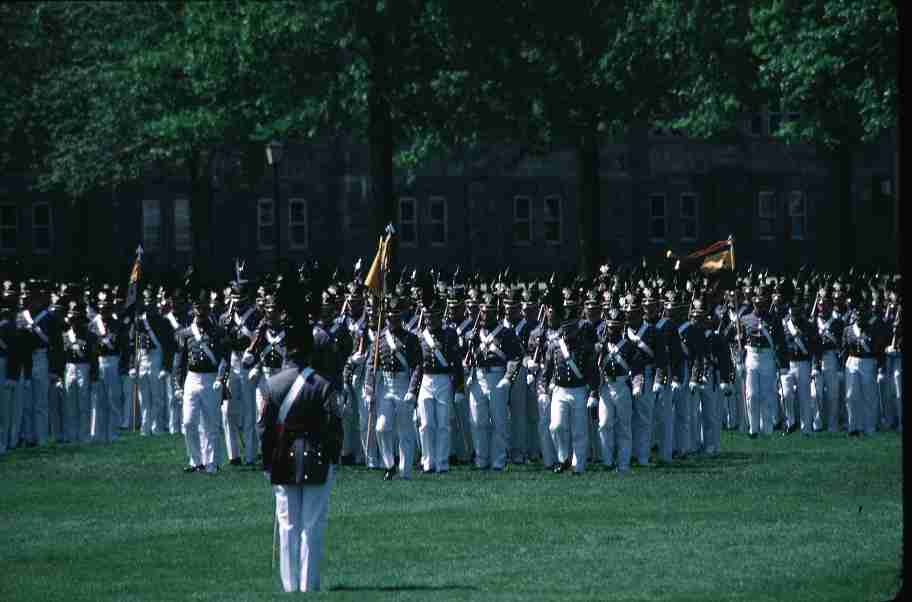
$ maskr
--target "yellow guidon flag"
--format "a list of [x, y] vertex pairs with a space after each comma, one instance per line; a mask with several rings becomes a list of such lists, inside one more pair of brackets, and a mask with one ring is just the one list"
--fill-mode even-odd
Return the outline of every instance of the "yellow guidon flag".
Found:
[[727, 240], [719, 241], [702, 249], [693, 252], [685, 257], [685, 262], [692, 264], [699, 262], [699, 269], [705, 273], [713, 273], [724, 269], [735, 270], [735, 260], [734, 255], [733, 240], [730, 236]]
[[389, 261], [388, 251], [390, 240], [395, 231], [390, 223], [385, 230], [386, 237], [381, 236], [380, 238], [377, 252], [364, 282], [365, 286], [378, 294], [381, 292], [383, 280], [382, 273], [388, 269]]

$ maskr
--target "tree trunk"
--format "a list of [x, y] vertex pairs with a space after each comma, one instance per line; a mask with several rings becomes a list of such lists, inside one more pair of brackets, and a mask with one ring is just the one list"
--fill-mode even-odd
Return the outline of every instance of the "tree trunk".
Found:
[[600, 259], [600, 191], [599, 168], [599, 149], [595, 128], [592, 127], [581, 135], [577, 143], [578, 183], [577, 207], [578, 211], [578, 237], [579, 249], [578, 266], [579, 274], [587, 278], [595, 272]]
[[191, 154], [187, 163], [190, 179], [190, 213], [192, 244], [192, 256], [191, 263], [196, 271], [201, 283], [207, 280], [209, 275], [208, 268], [209, 248], [209, 200], [207, 186], [207, 179], [203, 173], [199, 152]]
[[[387, 33], [383, 27], [376, 27], [370, 37], [371, 59], [370, 82], [368, 102], [369, 116], [368, 133], [369, 141], [371, 196], [374, 205], [374, 236], [378, 235], [388, 223], [394, 222], [396, 217], [394, 193], [393, 166], [393, 129], [389, 96], [389, 66], [386, 58], [388, 46]], [[396, 246], [394, 242], [392, 249], [394, 259]], [[377, 16], [378, 21], [383, 17]]]
[[837, 207], [839, 224], [837, 229], [838, 235], [837, 246], [839, 250], [837, 255], [839, 264], [836, 269], [846, 272], [856, 261], [856, 242], [857, 238], [853, 208], [852, 191], [852, 171], [853, 165], [851, 148], [843, 147], [836, 152], [836, 189]]

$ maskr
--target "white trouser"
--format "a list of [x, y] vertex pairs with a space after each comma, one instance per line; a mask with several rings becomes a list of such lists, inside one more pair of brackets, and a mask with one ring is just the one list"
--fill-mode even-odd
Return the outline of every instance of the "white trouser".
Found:
[[631, 391], [627, 377], [617, 377], [614, 382], [605, 382], [601, 385], [599, 393], [598, 420], [598, 432], [601, 449], [601, 457], [604, 464], [608, 466], [616, 465], [619, 471], [629, 470], [632, 450], [632, 409], [633, 403]]
[[470, 419], [469, 400], [464, 391], [463, 394], [459, 396], [454, 395], [453, 404], [450, 413], [450, 454], [465, 462], [470, 460], [472, 452], [472, 437], [470, 423]]
[[821, 430], [825, 429], [830, 432], [836, 432], [838, 428], [841, 382], [842, 371], [839, 365], [839, 360], [835, 350], [825, 351], [821, 358], [821, 370], [814, 380], [812, 394], [815, 405], [814, 430]]
[[220, 435], [218, 407], [220, 399], [220, 393], [212, 389], [217, 377], [216, 373], [199, 373], [188, 371], [183, 389], [183, 424], [190, 467], [204, 465], [209, 472], [216, 468], [216, 447]]
[[250, 378], [250, 370], [242, 366], [242, 355], [236, 352], [231, 354], [231, 360], [228, 384], [230, 395], [228, 402], [222, 405], [222, 419], [226, 442], [228, 459], [239, 459], [241, 453], [239, 442], [243, 445], [243, 463], [252, 465], [256, 459], [258, 444], [258, 439], [256, 429], [256, 416], [255, 385]]
[[896, 428], [900, 433], [902, 430], [902, 412], [903, 408], [902, 385], [902, 354], [897, 354], [892, 356], [887, 356], [892, 358], [891, 363], [892, 367], [888, 373], [887, 378], [892, 378], [894, 386], [896, 421]]
[[320, 565], [323, 549], [323, 537], [327, 523], [330, 494], [335, 475], [335, 467], [331, 465], [326, 483], [319, 485], [277, 485], [273, 487], [275, 496], [280, 548], [280, 573], [284, 591], [288, 592], [301, 591], [318, 591], [320, 587]]
[[176, 394], [180, 387], [176, 385], [176, 377], [172, 374], [168, 374], [165, 380], [165, 401], [166, 405], [165, 412], [165, 420], [168, 426], [169, 433], [174, 434], [182, 434], [182, 398]]
[[49, 416], [49, 390], [48, 357], [46, 351], [34, 351], [32, 355], [32, 369], [30, 377], [30, 387], [23, 387], [21, 390], [23, 394], [22, 411], [22, 437], [27, 441], [43, 446], [48, 444]]
[[63, 419], [63, 438], [67, 441], [74, 442], [89, 441], [91, 421], [91, 396], [90, 367], [88, 363], [66, 363], [63, 378], [64, 388]]
[[450, 434], [450, 407], [453, 397], [452, 377], [448, 374], [425, 374], [422, 379], [417, 400], [420, 423], [419, 436], [421, 440], [422, 455], [421, 460], [423, 469], [427, 471], [431, 470], [444, 471], [449, 469]]
[[703, 425], [702, 409], [703, 403], [703, 383], [701, 383], [697, 389], [690, 397], [688, 406], [690, 427], [689, 432], [690, 439], [689, 452], [699, 452], [703, 446], [703, 436], [704, 432]]
[[640, 465], [648, 465], [650, 454], [655, 420], [654, 415], [655, 397], [652, 391], [654, 379], [654, 366], [647, 366], [644, 373], [644, 381], [642, 391], [638, 398], [633, 401], [631, 425], [631, 432], [633, 444], [633, 450]]
[[[369, 428], [376, 430], [376, 416], [373, 426], [369, 427], [370, 415], [368, 404], [368, 400], [364, 395], [364, 368], [358, 367], [353, 375], [352, 380], [352, 387], [354, 398], [353, 403], [358, 405], [358, 420], [361, 444], [360, 456], [368, 468], [379, 468], [380, 464], [378, 440], [376, 436], [369, 436]], [[376, 387], [374, 393], [376, 399], [377, 393]]]
[[399, 469], [401, 478], [410, 479], [415, 451], [415, 430], [413, 418], [415, 407], [415, 401], [406, 402], [404, 399], [408, 391], [409, 379], [409, 372], [379, 372], [377, 376], [378, 382], [376, 393], [378, 401], [376, 430], [379, 450], [383, 466], [387, 469], [393, 468], [395, 462], [396, 442], [398, 435]]
[[748, 348], [745, 361], [746, 383], [745, 392], [749, 418], [749, 434], [771, 434], [773, 430], [773, 422], [774, 416], [772, 411], [776, 406], [777, 401], [778, 377], [773, 352], [769, 349], [758, 349]]
[[845, 374], [848, 427], [849, 432], [859, 431], [869, 434], [875, 432], [879, 403], [876, 379], [877, 366], [874, 358], [861, 358], [850, 356], [846, 362]]
[[549, 428], [557, 453], [557, 458], [560, 463], [564, 463], [572, 455], [572, 464], [575, 472], [584, 472], [588, 453], [589, 415], [587, 408], [587, 397], [585, 387], [579, 387], [567, 388], [556, 386], [552, 392], [551, 401], [551, 420]]
[[128, 372], [120, 374], [121, 390], [117, 401], [114, 405], [112, 412], [112, 418], [115, 425], [119, 425], [123, 429], [135, 430], [135, 421], [140, 417], [138, 406], [138, 390], [135, 386], [137, 382], [137, 378], [130, 376]]
[[902, 409], [900, 404], [901, 399], [902, 357], [901, 353], [886, 353], [885, 379], [881, 386], [883, 405], [883, 410], [881, 420], [884, 429], [896, 429], [901, 422]]
[[359, 412], [360, 408], [357, 398], [351, 396], [351, 392], [348, 392], [349, 397], [346, 405], [343, 409], [342, 418], [343, 433], [342, 456], [351, 456], [356, 464], [361, 463], [360, 425]]
[[655, 395], [654, 412], [657, 417], [656, 428], [656, 437], [658, 449], [657, 459], [667, 463], [672, 462], [674, 438], [674, 409], [676, 402], [674, 398], [682, 394], [682, 390], [674, 391], [667, 384]]
[[6, 384], [8, 389], [9, 411], [7, 443], [7, 447], [11, 449], [17, 448], [22, 437], [23, 406], [25, 393], [21, 390], [27, 386], [31, 387], [27, 377], [21, 368], [19, 374], [7, 374]]
[[687, 455], [691, 450], [692, 440], [690, 431], [698, 426], [692, 423], [692, 407], [695, 402], [694, 395], [690, 393], [689, 382], [683, 382], [679, 394], [672, 397], [673, 407], [672, 407], [674, 427], [674, 451], [682, 455]]
[[[725, 428], [729, 430], [733, 430], [739, 428], [742, 420], [742, 413], [740, 409], [743, 403], [743, 377], [742, 370], [739, 365], [736, 365], [732, 384], [731, 396], [723, 396], [722, 403], [722, 421]], [[731, 355], [734, 359], [737, 355], [737, 351]]]
[[164, 381], [159, 377], [162, 366], [162, 356], [161, 351], [157, 349], [146, 350], [140, 349], [137, 354], [138, 366], [137, 374], [138, 398], [141, 414], [141, 434], [146, 435], [165, 432], [165, 425], [159, 422], [162, 413], [164, 398]]
[[[534, 382], [530, 385], [525, 381], [520, 381], [517, 379], [513, 386], [524, 386], [526, 390], [527, 442], [527, 447], [530, 458], [538, 457], [541, 453], [541, 448], [542, 440], [539, 431], [540, 420], [538, 403], [537, 398], [537, 388]], [[550, 440], [550, 435], [546, 438]], [[546, 427], [546, 433], [549, 434]]]
[[698, 428], [697, 445], [696, 449], [701, 449], [709, 455], [715, 455], [720, 451], [721, 443], [721, 394], [717, 374], [713, 373], [707, 381], [698, 386], [694, 396], [695, 405], [699, 407], [697, 413], [699, 417]]
[[546, 468], [551, 467], [557, 463], [557, 453], [550, 430], [551, 410], [551, 394], [545, 397], [537, 398], [537, 431], [542, 458], [543, 466]]
[[[49, 435], [56, 441], [67, 441], [64, 431], [64, 416], [63, 412], [64, 396], [62, 379], [52, 384], [49, 378], [48, 395], [48, 405]], [[62, 374], [57, 376], [62, 378]]]
[[810, 433], [813, 429], [813, 418], [814, 410], [810, 386], [810, 373], [811, 369], [809, 361], [790, 361], [787, 377], [782, 378], [783, 404], [785, 415], [785, 426], [789, 429], [796, 425], [800, 425], [802, 433]]
[[[476, 453], [475, 464], [480, 468], [502, 469], [506, 463], [507, 401], [508, 384], [498, 385], [505, 373], [504, 368], [490, 368], [492, 369], [476, 370], [470, 390], [470, 419], [474, 446]], [[484, 379], [485, 387], [490, 395], [485, 395], [479, 379]]]
[[0, 356], [0, 454], [5, 453], [9, 446], [10, 422], [12, 411], [12, 404], [10, 400], [10, 393], [11, 389], [6, 379], [7, 375], [6, 372], [7, 360], [7, 356]]
[[527, 390], [526, 383], [527, 367], [520, 365], [514, 383], [510, 390], [508, 407], [509, 415], [510, 458], [513, 463], [524, 463], [529, 456], [527, 428], [528, 424]]
[[94, 442], [111, 442], [118, 424], [114, 420], [115, 407], [121, 403], [122, 391], [121, 377], [119, 371], [119, 356], [100, 356], [99, 361], [99, 379], [95, 389], [95, 393], [92, 397], [92, 418], [91, 437]]

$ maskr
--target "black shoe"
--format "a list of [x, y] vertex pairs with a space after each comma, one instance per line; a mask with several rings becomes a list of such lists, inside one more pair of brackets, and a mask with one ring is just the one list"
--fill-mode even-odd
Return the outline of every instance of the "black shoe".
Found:
[[239, 466], [243, 463], [242, 462], [240, 458], [236, 458], [229, 460], [229, 464], [233, 466]]
[[580, 472], [574, 471], [572, 472], [573, 476], [578, 477], [582, 475], [582, 473]]
[[341, 456], [341, 462], [340, 460], [341, 465], [347, 466], [351, 466], [355, 464], [355, 460], [353, 455], [345, 455]]
[[383, 480], [387, 481], [392, 480], [392, 479], [395, 475], [397, 471], [396, 468], [390, 468], [385, 471], [384, 475]]
[[203, 465], [198, 465], [196, 466], [187, 466], [182, 470], [186, 473], [191, 473], [203, 471], [206, 469]]
[[422, 469], [422, 473], [426, 475], [430, 474], [434, 474], [436, 471], [433, 469]]
[[752, 439], [756, 439], [758, 438], [758, 434], [756, 433], [752, 434], [749, 434], [749, 438]]
[[571, 468], [571, 461], [568, 457], [568, 459], [562, 463], [558, 464], [553, 470], [554, 474], [559, 474]]

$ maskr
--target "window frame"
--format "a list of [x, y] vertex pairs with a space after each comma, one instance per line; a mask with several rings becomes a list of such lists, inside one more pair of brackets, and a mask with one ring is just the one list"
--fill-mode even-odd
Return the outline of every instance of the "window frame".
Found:
[[[259, 197], [256, 204], [257, 217], [256, 221], [257, 225], [257, 248], [261, 251], [268, 251], [275, 250], [276, 246], [277, 226], [275, 218], [275, 199], [268, 197]], [[262, 210], [263, 205], [267, 203], [273, 208], [269, 213], [272, 219], [271, 223], [263, 223], [263, 217], [265, 214]], [[270, 227], [273, 231], [273, 242], [270, 243], [263, 240], [262, 232], [264, 227]]]
[[[48, 201], [36, 201], [32, 203], [32, 251], [36, 254], [50, 254], [54, 247], [52, 206]], [[47, 208], [47, 212], [48, 218], [46, 226], [40, 226], [36, 225], [36, 212], [38, 208], [43, 206]], [[48, 229], [48, 248], [39, 247], [37, 243], [37, 229]]]
[[[664, 193], [649, 193], [649, 209], [648, 236], [651, 243], [664, 243], [668, 237], [668, 208], [667, 195]], [[653, 234], [653, 221], [661, 219], [663, 223], [663, 237], [655, 237]], [[653, 212], [654, 205], [652, 200], [662, 198], [663, 215], [659, 217], [655, 216]]]
[[[397, 202], [397, 221], [400, 233], [399, 242], [400, 247], [405, 248], [417, 248], [420, 240], [418, 226], [419, 228], [418, 213], [418, 205], [416, 197], [410, 196], [400, 196]], [[412, 204], [412, 218], [404, 222], [402, 216], [402, 208], [404, 202]], [[405, 229], [402, 224], [408, 224], [412, 225], [414, 236], [413, 240], [407, 240], [405, 237]]]
[[[193, 241], [191, 203], [189, 198], [180, 197], [175, 199], [172, 204], [173, 240], [174, 250], [178, 252], [188, 252], [192, 251]], [[186, 214], [187, 218], [186, 231], [186, 243], [182, 243], [179, 234], [184, 228], [178, 222], [178, 208], [180, 203], [186, 203]]]
[[[429, 243], [431, 247], [443, 247], [447, 245], [449, 241], [448, 234], [448, 205], [447, 198], [441, 195], [433, 195], [428, 197], [428, 227], [429, 225], [428, 237]], [[438, 202], [442, 203], [443, 209], [443, 220], [438, 220], [433, 217], [433, 205]], [[432, 228], [440, 223], [443, 227], [443, 241], [435, 241]]]
[[[163, 246], [163, 231], [162, 208], [162, 203], [160, 199], [142, 199], [141, 204], [142, 236], [142, 244], [144, 251], [153, 252], [159, 252]], [[147, 235], [147, 230], [150, 226], [147, 222], [147, 208], [149, 203], [155, 203], [155, 207], [157, 216], [157, 240], [151, 245]]]
[[[532, 213], [532, 197], [525, 195], [514, 195], [512, 205], [511, 237], [513, 246], [524, 247], [532, 246], [533, 242]], [[525, 200], [528, 204], [528, 208], [527, 217], [523, 218], [519, 218], [517, 209], [519, 200]], [[525, 224], [525, 228], [528, 235], [528, 240], [519, 240], [516, 236], [516, 226], [520, 224]]]
[[[543, 233], [545, 244], [551, 246], [558, 246], [562, 244], [563, 238], [563, 196], [556, 194], [550, 194], [543, 197]], [[551, 199], [556, 199], [558, 211], [556, 219], [548, 217], [547, 203]], [[548, 239], [547, 225], [550, 223], [557, 223], [557, 240]], [[531, 211], [530, 213], [530, 221], [531, 219]]]
[[12, 214], [15, 222], [11, 225], [5, 225], [0, 220], [0, 232], [7, 230], [13, 230], [14, 246], [12, 247], [6, 247], [2, 246], [3, 237], [0, 235], [0, 253], [14, 253], [18, 251], [19, 241], [19, 227], [20, 223], [19, 214], [19, 206], [13, 203], [0, 203], [0, 210], [7, 208], [12, 209]]
[[[300, 197], [288, 198], [288, 214], [287, 218], [289, 250], [305, 250], [309, 248], [309, 237], [310, 233], [309, 224], [309, 204], [306, 199]], [[293, 230], [295, 226], [303, 226], [304, 230], [304, 243], [299, 243], [295, 242], [293, 234]], [[303, 220], [293, 220], [293, 205], [298, 204], [303, 205]]]
[[[807, 198], [803, 190], [792, 190], [789, 194], [789, 202], [787, 210], [789, 221], [789, 238], [792, 240], [803, 240], [807, 239]], [[792, 223], [795, 218], [801, 218], [802, 224], [801, 235], [796, 235]], [[798, 214], [793, 213], [792, 206], [792, 202], [797, 196], [801, 201], [801, 212]]]
[[[684, 242], [694, 242], [698, 239], [700, 234], [699, 221], [700, 216], [699, 197], [695, 192], [685, 192], [679, 194], [679, 221], [682, 225], [680, 236], [680, 240]], [[693, 199], [693, 212], [692, 216], [685, 216], [683, 210], [685, 197]], [[694, 233], [692, 237], [686, 235], [683, 225], [686, 221], [692, 221]]]
[[[776, 206], [777, 196], [775, 191], [767, 190], [762, 190], [757, 192], [757, 212], [756, 214], [758, 222], [758, 238], [761, 240], [776, 240], [776, 235], [777, 208]], [[764, 215], [763, 208], [763, 198], [770, 198], [770, 203], [771, 211], [769, 215]], [[760, 226], [764, 221], [768, 221], [770, 225], [769, 230], [769, 234], [764, 234], [761, 230]]]

